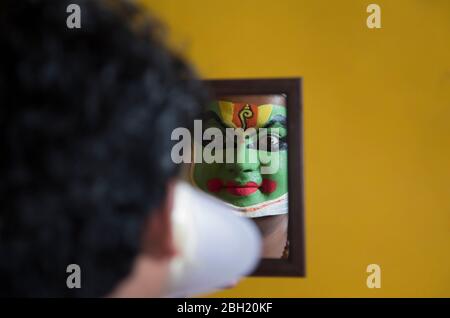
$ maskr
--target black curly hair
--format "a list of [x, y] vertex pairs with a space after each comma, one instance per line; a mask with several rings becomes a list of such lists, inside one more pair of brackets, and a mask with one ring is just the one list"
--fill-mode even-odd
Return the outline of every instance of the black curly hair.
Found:
[[[168, 180], [177, 174], [179, 168], [171, 160], [171, 131], [177, 127], [191, 127], [206, 100], [202, 84], [187, 64], [163, 44], [164, 31], [158, 23], [129, 1], [59, 0], [2, 0], [0, 6], [0, 40], [2, 53], [0, 63], [0, 296], [77, 297], [104, 296], [128, 274], [140, 248], [144, 221], [155, 207], [163, 201]], [[81, 265], [82, 289], [69, 289], [66, 285], [66, 266], [73, 263]], [[68, 29], [66, 8], [73, 2], [81, 7], [81, 28]]]

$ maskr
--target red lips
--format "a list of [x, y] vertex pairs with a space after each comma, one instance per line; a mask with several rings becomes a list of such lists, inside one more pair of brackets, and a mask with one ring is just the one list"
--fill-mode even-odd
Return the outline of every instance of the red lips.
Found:
[[207, 187], [210, 192], [218, 192], [223, 189], [225, 189], [230, 193], [237, 196], [247, 196], [255, 192], [259, 189], [263, 193], [271, 193], [275, 191], [277, 185], [275, 181], [268, 179], [263, 179], [261, 186], [254, 182], [248, 182], [244, 184], [238, 184], [233, 181], [229, 181], [225, 184], [222, 180], [218, 178], [213, 178], [215, 179], [210, 179], [207, 183]]
[[226, 186], [226, 190], [230, 193], [234, 195], [241, 196], [247, 196], [257, 191], [259, 186], [254, 182], [248, 182], [244, 185], [240, 185], [232, 181], [229, 181]]

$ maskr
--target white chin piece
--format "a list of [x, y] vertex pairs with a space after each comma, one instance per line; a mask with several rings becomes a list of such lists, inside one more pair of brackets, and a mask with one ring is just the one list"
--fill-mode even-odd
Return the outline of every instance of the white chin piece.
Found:
[[236, 214], [242, 217], [255, 218], [267, 216], [271, 216], [284, 214], [288, 214], [288, 194], [284, 194], [284, 195], [276, 199], [269, 201], [264, 202], [256, 205], [245, 207], [241, 207], [229, 204], [228, 204], [233, 210]]
[[176, 186], [174, 200], [174, 209], [172, 214], [173, 222], [173, 233], [178, 253], [171, 263], [169, 280], [164, 297], [185, 297], [213, 291], [224, 288], [234, 283], [240, 278], [252, 272], [261, 259], [261, 239], [259, 231], [253, 222], [235, 215], [230, 207], [218, 200], [195, 189], [187, 183], [179, 181]]

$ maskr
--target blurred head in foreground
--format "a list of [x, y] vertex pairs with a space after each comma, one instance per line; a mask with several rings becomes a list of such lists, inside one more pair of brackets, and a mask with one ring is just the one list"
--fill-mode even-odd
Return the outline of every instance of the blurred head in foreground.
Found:
[[[175, 127], [190, 127], [200, 110], [199, 105], [205, 104], [202, 87], [186, 64], [162, 44], [160, 26], [127, 1], [27, 1], [7, 0], [0, 3], [0, 41], [2, 45], [0, 68], [0, 296], [139, 296], [139, 290], [146, 290], [148, 296], [158, 295], [158, 279], [163, 279], [167, 269], [165, 265], [174, 253], [169, 216], [171, 208], [172, 182], [178, 171], [170, 156], [172, 144], [170, 134]], [[66, 285], [66, 266], [73, 263], [78, 264], [82, 271], [82, 288], [69, 289]], [[66, 9], [71, 2], [81, 7], [81, 28], [68, 29]]]

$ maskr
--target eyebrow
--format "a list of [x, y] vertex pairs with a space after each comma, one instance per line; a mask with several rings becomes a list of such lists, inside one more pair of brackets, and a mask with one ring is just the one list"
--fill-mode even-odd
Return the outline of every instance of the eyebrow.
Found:
[[273, 126], [278, 123], [284, 127], [286, 127], [286, 116], [278, 114], [278, 115], [273, 116], [273, 118], [263, 126], [263, 128], [267, 128]]
[[215, 120], [217, 123], [225, 129], [229, 127], [220, 119], [220, 117], [213, 111], [206, 111], [202, 117], [203, 122], [204, 121], [207, 121], [211, 119]]

